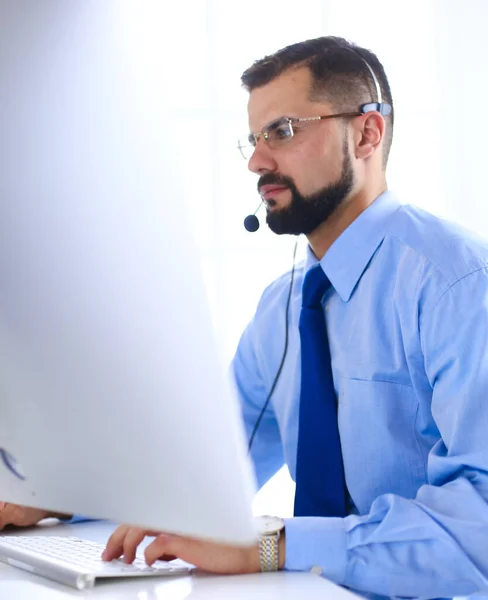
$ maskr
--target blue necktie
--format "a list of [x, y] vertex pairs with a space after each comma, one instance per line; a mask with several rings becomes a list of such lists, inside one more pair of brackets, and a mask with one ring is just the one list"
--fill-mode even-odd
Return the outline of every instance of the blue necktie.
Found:
[[307, 272], [302, 286], [302, 306], [299, 325], [301, 345], [301, 384], [296, 474], [295, 516], [346, 516], [346, 492], [337, 418], [337, 402], [333, 384], [330, 355], [324, 311], [321, 300], [331, 284], [319, 264]]

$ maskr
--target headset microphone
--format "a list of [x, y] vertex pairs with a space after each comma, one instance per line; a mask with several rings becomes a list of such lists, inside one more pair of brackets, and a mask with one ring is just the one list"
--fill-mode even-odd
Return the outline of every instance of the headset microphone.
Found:
[[260, 225], [259, 222], [258, 218], [255, 216], [258, 211], [263, 203], [264, 202], [260, 202], [260, 203], [256, 210], [254, 214], [250, 215], [247, 216], [244, 220], [244, 225], [245, 229], [249, 232], [254, 232], [258, 230]]

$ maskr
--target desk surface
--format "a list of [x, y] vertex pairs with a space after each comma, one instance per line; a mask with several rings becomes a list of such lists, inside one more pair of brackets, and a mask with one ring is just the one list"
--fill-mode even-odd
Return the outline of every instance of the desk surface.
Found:
[[[289, 573], [285, 572], [234, 576], [217, 576], [201, 573], [195, 573], [190, 576], [170, 578], [143, 578], [119, 581], [98, 581], [93, 589], [81, 592], [36, 576], [16, 568], [0, 563], [0, 598], [20, 600], [66, 600], [76, 598], [96, 598], [124, 600], [229, 600], [252, 599], [281, 600], [319, 600], [358, 600], [356, 596], [316, 575], [308, 573]], [[22, 534], [51, 535], [69, 535], [104, 543], [115, 527], [114, 523], [102, 522], [92, 522], [69, 525], [59, 525], [53, 526], [47, 523]]]

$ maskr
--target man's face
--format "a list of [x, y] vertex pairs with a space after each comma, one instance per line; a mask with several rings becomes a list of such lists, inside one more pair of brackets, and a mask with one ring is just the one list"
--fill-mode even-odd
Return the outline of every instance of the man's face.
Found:
[[[294, 136], [286, 143], [272, 148], [261, 136], [249, 161], [249, 169], [259, 175], [258, 188], [267, 206], [267, 222], [272, 231], [279, 234], [310, 234], [338, 208], [353, 191], [354, 175], [349, 150], [347, 131], [342, 120], [332, 119], [297, 124], [293, 126]], [[312, 101], [308, 98], [312, 76], [307, 68], [301, 68], [284, 74], [268, 84], [251, 92], [248, 106], [250, 130], [257, 133], [274, 121], [283, 117], [307, 117], [327, 115], [334, 112], [328, 103]]]

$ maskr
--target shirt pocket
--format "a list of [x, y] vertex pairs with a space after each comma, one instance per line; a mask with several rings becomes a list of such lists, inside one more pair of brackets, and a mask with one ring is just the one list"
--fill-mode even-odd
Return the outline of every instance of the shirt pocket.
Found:
[[408, 498], [414, 498], [419, 488], [426, 482], [426, 466], [419, 442], [416, 426], [418, 407], [418, 399], [412, 387], [392, 382], [347, 378], [342, 377], [339, 382], [338, 399], [338, 420], [346, 481], [350, 495], [361, 514], [367, 513], [374, 499], [385, 493], [392, 493]]

